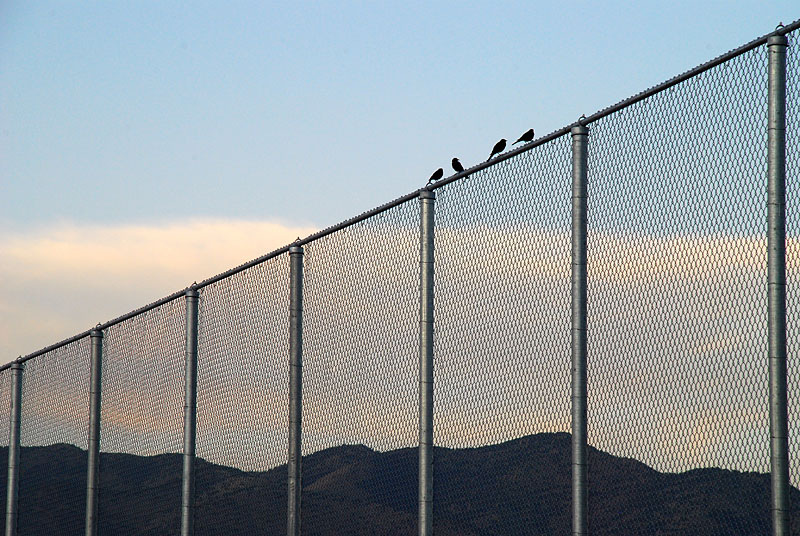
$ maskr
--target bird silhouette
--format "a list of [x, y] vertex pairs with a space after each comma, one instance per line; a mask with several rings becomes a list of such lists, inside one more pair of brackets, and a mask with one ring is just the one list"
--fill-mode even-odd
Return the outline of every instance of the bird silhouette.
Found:
[[488, 162], [493, 156], [502, 152], [506, 147], [506, 139], [501, 139], [501, 140], [497, 142], [494, 146], [490, 155], [486, 162]]
[[520, 137], [514, 144], [518, 143], [523, 142], [527, 143], [532, 141], [534, 137], [534, 130], [535, 129], [531, 128], [520, 136]]
[[428, 184], [430, 184], [437, 181], [443, 177], [443, 173], [444, 173], [442, 168], [439, 168], [433, 173], [428, 182]]
[[453, 158], [451, 164], [453, 169], [458, 173], [465, 171], [463, 166], [460, 162], [458, 158]]

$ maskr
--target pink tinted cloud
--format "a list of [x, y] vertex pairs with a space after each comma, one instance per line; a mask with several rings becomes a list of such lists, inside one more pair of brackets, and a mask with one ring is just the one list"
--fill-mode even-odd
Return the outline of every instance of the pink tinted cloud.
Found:
[[262, 221], [194, 220], [160, 225], [124, 225], [112, 226], [67, 224], [26, 233], [0, 235], [0, 361], [6, 362], [84, 330], [98, 323], [115, 317], [203, 279], [289, 243], [299, 236], [308, 236], [315, 228]]

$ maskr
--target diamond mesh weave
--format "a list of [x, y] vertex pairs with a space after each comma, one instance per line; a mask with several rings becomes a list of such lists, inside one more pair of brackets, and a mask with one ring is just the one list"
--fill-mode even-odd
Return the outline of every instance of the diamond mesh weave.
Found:
[[196, 492], [196, 536], [218, 534], [279, 534], [286, 525], [286, 468], [288, 428], [288, 363], [289, 257], [285, 254], [201, 289], [199, 317], [197, 445]]
[[[89, 341], [87, 337], [25, 362], [23, 371], [20, 443], [18, 535], [50, 533], [55, 534], [79, 534], [84, 528], [86, 477], [86, 454], [88, 433]], [[10, 393], [11, 369], [4, 372], [5, 384]], [[6, 445], [9, 437], [7, 432], [4, 437]], [[9, 415], [6, 409], [6, 424]]]
[[119, 534], [154, 535], [178, 532], [180, 511], [181, 453], [182, 449], [185, 359], [185, 299], [179, 298], [106, 329], [103, 344], [99, 500], [98, 504], [99, 530], [101, 534]]
[[[787, 52], [786, 185], [786, 232], [787, 338], [788, 396], [790, 481], [795, 488], [800, 487], [800, 365], [797, 352], [800, 347], [800, 279], [800, 209], [800, 49], [800, 36], [797, 31], [788, 34], [789, 44]], [[800, 523], [795, 514], [792, 520], [793, 533], [800, 531]], [[795, 501], [792, 505], [793, 512], [800, 507]]]
[[[767, 51], [761, 46], [588, 124], [588, 521], [590, 534], [702, 534], [749, 535], [770, 533], [770, 451], [767, 322]], [[435, 190], [434, 527], [438, 536], [564, 534], [571, 527], [570, 344], [572, 137], [564, 135]], [[410, 535], [417, 532], [420, 205], [415, 198], [304, 245], [302, 534]], [[289, 255], [279, 255], [201, 288], [199, 297], [196, 496], [196, 535], [282, 533], [286, 530], [289, 381]], [[104, 329], [99, 514], [100, 535], [175, 535], [180, 525], [186, 333], [186, 300], [178, 298]], [[18, 534], [76, 534], [84, 532], [91, 340], [85, 337], [26, 361], [23, 375]], [[800, 367], [796, 358], [800, 326], [800, 221], [796, 209], [800, 179], [800, 59], [796, 32], [789, 35], [787, 93], [787, 325], [792, 522], [795, 534], [800, 530]], [[11, 370], [0, 371], [0, 453], [8, 454]], [[1, 463], [0, 482], [5, 490], [7, 466]]]
[[[765, 47], [759, 47], [667, 90], [591, 124], [589, 137], [588, 320], [589, 444], [608, 453], [636, 459], [661, 472], [678, 473], [703, 467], [767, 473], [769, 440], [766, 341], [766, 136], [767, 80]], [[726, 474], [717, 469], [663, 480], [662, 484], [633, 495], [628, 479], [608, 479], [600, 456], [589, 457], [590, 525], [593, 534], [633, 534], [628, 523], [645, 511], [651, 526], [641, 533], [688, 534], [704, 529], [692, 524], [701, 516], [687, 515], [701, 504], [710, 509], [721, 508], [727, 513], [711, 523], [720, 534], [766, 534], [769, 527], [768, 477], [753, 478], [751, 487], [727, 491]], [[736, 515], [730, 501], [757, 502], [760, 516]], [[686, 526], [667, 526], [664, 504], [687, 514]]]
[[[566, 508], [569, 500], [569, 444], [570, 398], [570, 155], [569, 135], [562, 137], [437, 190], [435, 221], [435, 303], [434, 444], [459, 451], [437, 449], [434, 459], [434, 530], [465, 534], [494, 534], [497, 517], [504, 519], [501, 530], [507, 534], [529, 534], [555, 511]], [[552, 464], [565, 472], [557, 479], [514, 480], [514, 472], [528, 474], [542, 464]], [[486, 495], [499, 497], [491, 511], [479, 511]], [[471, 452], [465, 448], [485, 447]]]
[[[0, 490], [7, 490], [7, 461], [9, 440], [10, 422], [10, 403], [11, 381], [11, 369], [6, 369], [0, 372]], [[0, 526], [5, 534], [5, 525], [6, 519], [4, 515], [0, 522]]]
[[416, 444], [417, 433], [419, 289], [419, 201], [414, 199], [355, 225], [329, 235], [305, 246], [303, 340], [303, 532], [309, 534], [357, 533], [372, 534], [411, 534], [416, 526], [416, 453], [408, 448]]

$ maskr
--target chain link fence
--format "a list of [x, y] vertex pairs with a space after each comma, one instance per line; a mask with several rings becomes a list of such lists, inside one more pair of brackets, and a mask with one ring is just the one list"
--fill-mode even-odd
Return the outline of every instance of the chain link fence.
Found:
[[[438, 534], [531, 534], [531, 527], [556, 528], [558, 518], [569, 519], [569, 455], [570, 397], [570, 309], [570, 206], [552, 200], [570, 198], [570, 137], [566, 135], [437, 190], [435, 256], [434, 443], [439, 446], [434, 455], [434, 531]], [[517, 473], [534, 477], [524, 486], [508, 485]], [[491, 507], [481, 497], [500, 497]]]
[[[25, 364], [22, 387], [22, 396], [25, 401], [21, 412], [18, 534], [37, 536], [43, 534], [79, 534], [83, 529], [85, 505], [88, 396], [89, 354], [89, 339], [85, 337], [70, 344], [46, 353]], [[11, 388], [11, 370], [5, 370], [6, 394]]]
[[286, 523], [286, 471], [285, 467], [288, 439], [288, 263], [282, 255], [200, 289], [199, 313], [197, 455], [196, 534], [279, 534]]
[[[729, 54], [724, 59], [588, 119], [588, 525], [590, 534], [768, 534], [771, 527], [769, 377], [767, 327], [767, 51], [762, 44]], [[568, 534], [572, 526], [573, 454], [571, 386], [572, 205], [573, 142], [568, 127], [457, 178], [435, 184], [434, 409], [433, 531], [438, 535]], [[419, 470], [421, 326], [421, 209], [417, 194], [410, 195], [294, 244], [303, 246], [302, 306], [302, 529], [291, 536], [350, 534], [408, 535], [417, 533], [420, 495]], [[194, 534], [285, 534], [287, 527], [290, 378], [290, 271], [287, 247], [200, 284], [197, 332], [196, 460], [193, 481]], [[147, 535], [182, 533], [184, 415], [195, 410], [187, 396], [187, 306], [182, 292], [98, 328], [103, 334], [98, 534]], [[81, 534], [85, 524], [90, 400], [90, 337], [88, 333], [22, 359], [18, 534]], [[800, 535], [799, 366], [797, 360], [800, 231], [795, 206], [800, 172], [800, 61], [793, 32], [787, 55], [787, 324], [792, 530]], [[12, 369], [0, 369], [0, 407], [11, 408], [0, 428], [0, 452], [8, 455], [13, 426]]]
[[[8, 466], [1, 461], [8, 460], [8, 452], [10, 424], [8, 418], [1, 418], [9, 416], [1, 411], [0, 412], [0, 490], [6, 490], [8, 485], [7, 476]], [[10, 379], [11, 373], [10, 369], [0, 370], [0, 410], [10, 408], [11, 398], [10, 394], [11, 383]], [[1, 524], [4, 534], [5, 532], [5, 523], [6, 519], [4, 515]]]
[[[765, 473], [769, 471], [768, 370], [765, 357], [767, 338], [765, 198], [767, 95], [766, 50], [761, 46], [664, 91], [593, 123], [590, 128], [589, 161], [589, 387], [589, 436], [597, 463], [590, 462], [590, 519], [593, 534], [651, 534], [663, 527], [667, 516], [686, 519], [670, 529], [677, 534], [701, 533], [715, 521], [691, 513], [702, 503], [710, 514], [717, 508], [726, 512], [728, 534], [767, 534], [769, 529], [769, 479], [764, 475], [735, 490], [720, 484], [724, 473], [684, 473], [692, 469], [712, 468]], [[635, 459], [664, 474], [662, 483], [638, 493], [624, 493], [637, 486], [638, 471], [631, 470], [622, 478], [607, 478], [601, 458], [609, 454]], [[748, 508], [737, 511], [730, 504], [758, 502], [762, 516], [753, 518]], [[646, 530], [633, 532], [646, 516]]]
[[[789, 42], [787, 53], [787, 78], [786, 187], [787, 209], [786, 235], [787, 321], [788, 373], [788, 405], [789, 417], [791, 484], [796, 488], [800, 488], [800, 420], [800, 363], [797, 358], [797, 352], [800, 346], [800, 265], [800, 203], [796, 200], [800, 199], [800, 49], [800, 37], [796, 31], [787, 35]], [[794, 519], [792, 528], [796, 532], [800, 531], [800, 520]]]
[[[416, 526], [416, 459], [411, 447], [416, 446], [419, 246], [419, 203], [414, 199], [305, 245], [303, 333], [303, 534], [366, 534], [413, 533]], [[335, 473], [347, 472], [345, 479]]]
[[103, 342], [101, 440], [99, 515], [99, 531], [103, 534], [132, 534], [153, 535], [179, 532], [180, 478], [183, 426], [185, 327], [185, 301], [175, 300], [106, 328]]

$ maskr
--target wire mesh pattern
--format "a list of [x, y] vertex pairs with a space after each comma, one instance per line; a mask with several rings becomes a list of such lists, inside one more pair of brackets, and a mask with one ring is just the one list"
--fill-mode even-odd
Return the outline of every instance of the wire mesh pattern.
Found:
[[[185, 356], [185, 300], [177, 299], [106, 329], [103, 343], [102, 374], [100, 487], [98, 509], [100, 534], [152, 534], [177, 533], [179, 529], [181, 461], [183, 422]], [[134, 456], [151, 457], [147, 465], [134, 463]]]
[[[11, 373], [10, 369], [0, 370], [0, 493], [7, 488], [7, 473], [8, 467], [3, 461], [7, 460], [8, 452], [10, 425], [9, 427], [10, 407]], [[0, 522], [0, 526], [5, 534], [5, 525], [6, 519], [4, 515]]]
[[[797, 358], [797, 353], [800, 334], [800, 216], [798, 199], [800, 199], [800, 54], [797, 31], [788, 35], [789, 45], [787, 52], [786, 181], [786, 235], [787, 327], [787, 354], [790, 468], [790, 481], [794, 487], [800, 487], [800, 364]], [[795, 519], [792, 529], [800, 532], [800, 526]]]
[[286, 523], [286, 459], [288, 431], [288, 361], [289, 255], [282, 255], [201, 289], [199, 319], [197, 451], [198, 458], [196, 501], [196, 535], [230, 534], [280, 533]]
[[[506, 520], [502, 526], [506, 534], [530, 534], [533, 527], [543, 528], [541, 521], [560, 509], [568, 515], [569, 493], [569, 440], [566, 434], [570, 424], [570, 194], [571, 153], [569, 136], [564, 136], [436, 191], [435, 234], [434, 442], [437, 446], [460, 449], [507, 443], [499, 450], [461, 451], [462, 466], [447, 463], [457, 453], [437, 448], [434, 460], [434, 529], [446, 533], [495, 534], [495, 515]], [[558, 478], [508, 484], [509, 475], [542, 463], [529, 453], [536, 451], [565, 472]], [[485, 493], [508, 497], [489, 512], [471, 512], [469, 504], [482, 504], [477, 498]], [[537, 505], [533, 510], [519, 506], [529, 501]]]
[[[765, 47], [761, 47], [590, 125], [589, 141], [588, 317], [589, 329], [589, 443], [605, 452], [638, 460], [661, 472], [675, 473], [706, 467], [768, 472], [769, 442], [766, 343], [766, 139], [767, 79]], [[590, 526], [593, 534], [633, 533], [625, 528], [632, 512], [651, 512], [651, 534], [662, 529], [664, 493], [682, 493], [687, 511], [701, 503], [711, 508], [729, 499], [714, 492], [719, 475], [708, 473], [706, 485], [687, 489], [688, 479], [629, 497], [633, 503], [608, 510], [605, 495], [615, 496], [631, 482], [609, 480], [594, 470], [590, 453]], [[768, 479], [763, 477], [763, 489], [753, 497], [743, 493], [735, 499], [764, 502], [763, 518], [729, 518], [718, 520], [717, 531], [727, 534], [766, 534], [769, 528]], [[676, 534], [695, 533], [697, 526], [672, 526]]]
[[[0, 370], [0, 447], [8, 448], [9, 443], [9, 437], [10, 425], [9, 420], [10, 416], [11, 382], [11, 373], [10, 369]], [[7, 465], [0, 468], [0, 475], [5, 475], [7, 469]], [[2, 454], [0, 454], [0, 466], [2, 466]], [[2, 476], [3, 483], [6, 477]], [[1, 490], [6, 488], [0, 487]]]
[[[588, 465], [589, 529], [591, 534], [767, 534], [770, 529], [770, 451], [767, 316], [767, 47], [759, 46], [660, 91], [593, 116], [588, 126]], [[567, 534], [571, 521], [571, 136], [561, 129], [539, 145], [435, 189], [434, 438], [434, 526], [436, 535]], [[409, 196], [303, 241], [302, 533], [408, 535], [417, 533], [420, 309], [420, 203]], [[280, 250], [199, 285], [195, 535], [285, 533], [287, 521], [287, 455], [289, 415], [289, 255]], [[103, 342], [99, 523], [101, 535], [174, 535], [180, 527], [186, 341], [186, 301], [173, 295], [106, 325]], [[84, 532], [91, 340], [85, 336], [26, 360], [23, 375], [18, 534], [76, 534]], [[787, 325], [792, 522], [795, 534], [800, 530], [800, 365], [795, 357], [800, 328], [800, 218], [794, 209], [800, 186], [800, 56], [794, 31], [787, 53]], [[8, 452], [11, 369], [0, 370], [0, 452]], [[8, 469], [0, 470], [4, 491]]]
[[[20, 441], [19, 506], [18, 531], [19, 535], [48, 533], [79, 534], [83, 528], [85, 505], [86, 467], [86, 453], [88, 432], [89, 338], [83, 339], [45, 354], [25, 363], [23, 372]], [[10, 392], [11, 370], [6, 370], [3, 377]], [[10, 395], [3, 396], [10, 401]]]
[[[382, 534], [412, 534], [416, 526], [416, 454], [410, 449], [397, 451], [416, 444], [417, 432], [419, 288], [419, 201], [415, 199], [305, 246], [303, 323], [303, 531], [308, 534], [359, 533]], [[343, 465], [339, 475], [330, 472], [331, 464]]]

